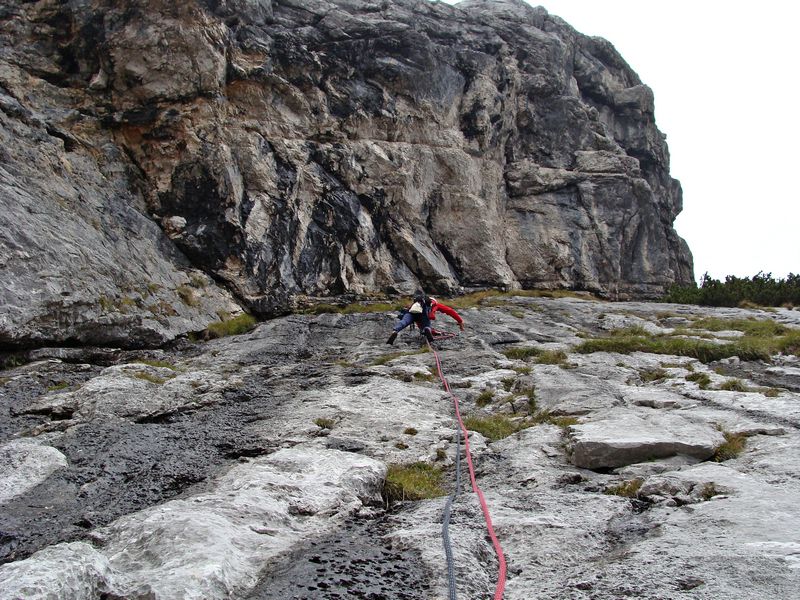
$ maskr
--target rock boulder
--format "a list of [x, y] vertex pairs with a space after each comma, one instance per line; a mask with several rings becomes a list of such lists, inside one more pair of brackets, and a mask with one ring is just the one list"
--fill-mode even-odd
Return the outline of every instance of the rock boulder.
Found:
[[710, 458], [725, 439], [720, 432], [709, 426], [695, 424], [677, 415], [655, 411], [641, 412], [617, 409], [595, 419], [569, 428], [569, 445], [572, 462], [577, 466], [590, 469], [613, 468], [646, 461], [651, 459], [683, 454], [703, 460]]

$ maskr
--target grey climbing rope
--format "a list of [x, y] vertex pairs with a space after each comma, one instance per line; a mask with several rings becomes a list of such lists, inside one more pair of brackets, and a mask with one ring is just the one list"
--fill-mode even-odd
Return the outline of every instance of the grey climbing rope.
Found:
[[456, 587], [453, 556], [449, 533], [449, 525], [451, 514], [452, 504], [455, 498], [460, 492], [460, 430], [456, 429], [456, 456], [455, 460], [456, 480], [454, 492], [450, 494], [445, 505], [442, 522], [442, 536], [447, 565], [448, 585], [448, 596], [449, 600], [456, 600]]

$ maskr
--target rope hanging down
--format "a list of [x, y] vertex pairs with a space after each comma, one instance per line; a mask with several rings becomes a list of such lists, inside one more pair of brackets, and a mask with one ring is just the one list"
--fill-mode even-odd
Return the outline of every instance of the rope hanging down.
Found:
[[452, 505], [455, 498], [460, 492], [461, 483], [460, 480], [460, 429], [456, 429], [456, 458], [455, 462], [456, 478], [456, 482], [454, 492], [448, 497], [443, 514], [442, 525], [442, 535], [447, 565], [448, 577], [448, 600], [457, 600], [456, 593], [456, 587], [453, 557], [449, 534], [449, 527]]
[[[479, 500], [486, 524], [488, 533], [492, 542], [499, 563], [497, 584], [495, 589], [494, 600], [502, 600], [506, 581], [506, 562], [502, 549], [494, 531], [487, 503], [483, 494], [477, 483], [469, 445], [468, 432], [463, 422], [460, 412], [458, 399], [451, 390], [442, 370], [440, 358], [429, 341], [428, 346], [435, 358], [438, 374], [445, 390], [449, 393], [453, 400], [455, 412], [461, 431], [464, 437], [465, 451], [472, 487]], [[450, 600], [455, 600], [455, 585], [452, 573], [452, 551], [448, 557], [448, 569], [451, 580], [450, 587]], [[446, 508], [447, 521], [449, 521], [450, 504], [452, 499], [452, 495]], [[446, 543], [446, 555], [449, 545], [449, 534]], [[457, 458], [460, 454], [460, 444], [458, 445]], [[457, 479], [457, 486], [461, 481]]]

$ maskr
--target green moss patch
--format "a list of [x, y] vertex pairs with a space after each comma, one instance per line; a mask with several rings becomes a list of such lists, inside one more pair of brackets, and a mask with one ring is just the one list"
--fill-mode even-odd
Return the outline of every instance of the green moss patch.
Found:
[[169, 378], [163, 378], [149, 373], [143, 372], [137, 372], [132, 375], [139, 379], [147, 381], [154, 384], [159, 385], [164, 384]]

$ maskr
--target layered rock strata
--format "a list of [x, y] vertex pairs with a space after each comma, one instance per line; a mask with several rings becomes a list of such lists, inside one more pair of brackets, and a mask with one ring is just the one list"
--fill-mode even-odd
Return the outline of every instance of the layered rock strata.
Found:
[[304, 296], [407, 292], [420, 285], [437, 292], [480, 286], [580, 288], [615, 297], [657, 295], [670, 283], [692, 281], [691, 253], [671, 226], [682, 202], [680, 184], [670, 177], [666, 138], [655, 126], [653, 95], [608, 41], [579, 34], [560, 19], [519, 0], [465, 1], [453, 6], [428, 1], [278, 0], [166, 3], [150, 0], [93, 3], [13, 0], [0, 11], [0, 196], [7, 219], [0, 230], [2, 265], [0, 341], [7, 345], [58, 343], [157, 343], [236, 312], [232, 297], [262, 316], [283, 312]]

